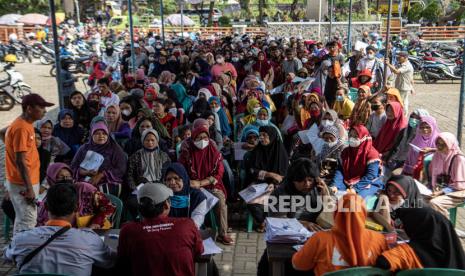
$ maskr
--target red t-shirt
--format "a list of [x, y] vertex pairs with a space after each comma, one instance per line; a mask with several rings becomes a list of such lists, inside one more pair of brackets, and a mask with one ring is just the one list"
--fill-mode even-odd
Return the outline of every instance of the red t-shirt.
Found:
[[118, 267], [124, 268], [128, 268], [130, 275], [158, 276], [195, 275], [194, 259], [202, 254], [203, 250], [203, 244], [200, 234], [193, 221], [188, 218], [181, 218], [159, 217], [158, 218], [146, 219], [141, 222], [132, 222], [123, 226], [120, 233], [118, 249]]

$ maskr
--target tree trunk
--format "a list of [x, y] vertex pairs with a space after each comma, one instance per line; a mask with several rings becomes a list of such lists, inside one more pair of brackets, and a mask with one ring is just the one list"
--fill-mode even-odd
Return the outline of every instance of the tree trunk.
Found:
[[263, 23], [263, 16], [264, 0], [259, 0], [259, 24], [262, 25]]
[[362, 4], [364, 13], [364, 20], [367, 21], [368, 19], [369, 13], [369, 9], [368, 0], [362, 0]]
[[297, 9], [297, 5], [299, 0], [293, 0], [292, 5], [291, 3], [291, 8], [290, 17], [291, 17], [293, 21], [298, 21], [296, 14]]
[[211, 1], [209, 7], [208, 23], [208, 26], [212, 26], [213, 24], [212, 25], [213, 19], [213, 11], [215, 2], [212, 0]]
[[[450, 12], [449, 14], [445, 14], [445, 15], [439, 18], [438, 23], [440, 25], [446, 25], [448, 21], [454, 21], [459, 24], [460, 24], [460, 21], [457, 20], [458, 17], [462, 15], [465, 11], [465, 0], [461, 0], [463, 1], [460, 1], [460, 7], [454, 11]], [[446, 0], [441, 1], [441, 2], [443, 6], [449, 3], [451, 2]]]

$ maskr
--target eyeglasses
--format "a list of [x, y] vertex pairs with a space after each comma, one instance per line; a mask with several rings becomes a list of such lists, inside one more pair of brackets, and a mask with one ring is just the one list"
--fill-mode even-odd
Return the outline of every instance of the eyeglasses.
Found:
[[180, 177], [169, 177], [165, 179], [165, 183], [166, 182], [168, 183], [172, 181], [179, 182], [182, 180]]

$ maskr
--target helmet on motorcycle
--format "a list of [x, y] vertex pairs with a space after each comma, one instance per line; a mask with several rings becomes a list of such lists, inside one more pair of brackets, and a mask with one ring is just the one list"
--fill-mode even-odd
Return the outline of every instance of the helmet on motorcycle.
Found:
[[5, 56], [4, 61], [10, 63], [15, 63], [17, 62], [17, 58], [16, 55], [12, 54], [9, 54]]

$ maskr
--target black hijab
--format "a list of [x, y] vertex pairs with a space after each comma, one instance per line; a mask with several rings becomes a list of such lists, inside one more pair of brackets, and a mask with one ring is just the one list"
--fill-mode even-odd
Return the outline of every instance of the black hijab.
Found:
[[423, 207], [426, 203], [423, 198], [413, 178], [409, 176], [401, 175], [392, 175], [388, 180], [386, 186], [386, 190], [389, 185], [394, 185], [400, 192], [405, 200], [405, 202], [401, 208], [416, 208]]
[[446, 268], [465, 269], [465, 255], [459, 239], [451, 222], [443, 215], [429, 207], [422, 208], [402, 208], [398, 210], [399, 217], [403, 223], [405, 232], [410, 238], [409, 244], [419, 258], [424, 267], [437, 268]]
[[70, 105], [70, 106], [74, 113], [74, 116], [75, 124], [80, 125], [85, 129], [88, 130], [90, 129], [90, 123], [93, 117], [97, 115], [97, 114], [94, 110], [89, 107], [87, 100], [83, 93], [79, 91], [76, 91], [72, 93], [71, 92], [70, 99], [75, 95], [79, 94], [82, 96], [83, 100], [83, 104], [81, 108], [79, 109], [71, 104]]
[[282, 176], [286, 175], [287, 170], [289, 165], [289, 159], [287, 153], [283, 144], [279, 139], [277, 130], [272, 126], [262, 126], [259, 128], [259, 132], [264, 132], [268, 134], [271, 143], [266, 146], [260, 143], [257, 145], [251, 153], [251, 158], [250, 160], [255, 169], [263, 170], [276, 173]]
[[188, 120], [193, 123], [196, 119], [201, 118], [202, 114], [206, 111], [211, 109], [210, 108], [208, 101], [206, 99], [200, 98], [193, 103], [192, 109], [188, 116]]

